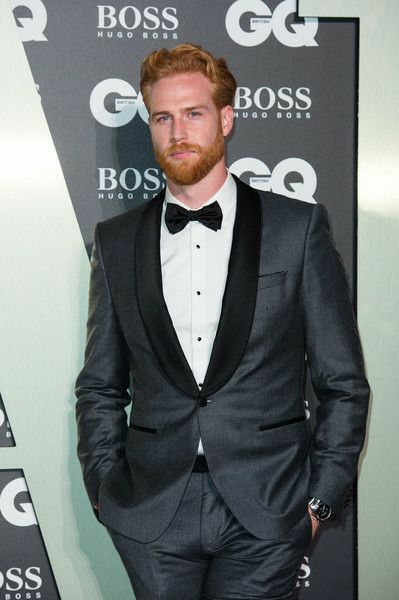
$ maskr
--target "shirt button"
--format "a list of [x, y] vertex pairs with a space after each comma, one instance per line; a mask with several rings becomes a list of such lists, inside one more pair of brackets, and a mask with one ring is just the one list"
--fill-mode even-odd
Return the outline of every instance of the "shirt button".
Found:
[[198, 244], [196, 244], [196, 248], [199, 249], [200, 247], [200, 245]]
[[198, 294], [196, 295], [201, 295], [201, 292], [199, 291], [195, 292]]
[[197, 402], [198, 406], [203, 407], [207, 405], [207, 399], [205, 398], [198, 398]]
[[201, 341], [203, 339], [201, 337], [197, 337], [197, 341]]
[[198, 386], [201, 388], [203, 385], [203, 383], [198, 383]]

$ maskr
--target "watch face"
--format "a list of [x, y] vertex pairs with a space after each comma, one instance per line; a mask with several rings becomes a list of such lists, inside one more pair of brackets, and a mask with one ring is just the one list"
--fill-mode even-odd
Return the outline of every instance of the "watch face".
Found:
[[331, 510], [329, 506], [323, 503], [321, 503], [317, 511], [319, 520], [324, 521], [328, 519], [331, 515]]
[[322, 522], [328, 520], [331, 516], [332, 512], [331, 508], [320, 500], [313, 498], [309, 504], [309, 505], [315, 516], [318, 521]]

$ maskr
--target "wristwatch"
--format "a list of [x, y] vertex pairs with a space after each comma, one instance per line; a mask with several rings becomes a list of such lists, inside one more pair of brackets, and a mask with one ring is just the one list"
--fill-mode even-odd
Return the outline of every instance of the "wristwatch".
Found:
[[324, 522], [332, 518], [333, 518], [333, 512], [331, 508], [325, 503], [321, 500], [317, 498], [312, 498], [308, 503], [311, 510], [312, 514], [319, 523]]

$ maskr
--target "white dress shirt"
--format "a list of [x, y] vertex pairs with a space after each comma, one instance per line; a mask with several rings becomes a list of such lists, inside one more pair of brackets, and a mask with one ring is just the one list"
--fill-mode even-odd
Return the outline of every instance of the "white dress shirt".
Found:
[[[236, 183], [229, 172], [225, 182], [215, 195], [208, 200], [204, 205], [218, 201], [223, 214], [221, 229], [216, 232], [196, 221], [190, 221], [182, 231], [172, 235], [167, 229], [164, 218], [167, 202], [175, 203], [188, 209], [187, 205], [175, 198], [167, 186], [162, 214], [160, 236], [160, 252], [163, 293], [170, 316], [180, 344], [200, 390], [205, 377], [220, 316], [231, 248], [236, 209]], [[199, 440], [198, 454], [204, 454], [201, 439]]]

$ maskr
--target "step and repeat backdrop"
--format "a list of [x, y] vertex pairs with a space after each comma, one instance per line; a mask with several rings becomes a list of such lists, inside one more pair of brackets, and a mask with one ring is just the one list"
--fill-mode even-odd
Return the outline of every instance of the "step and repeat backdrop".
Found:
[[[235, 126], [226, 154], [231, 171], [258, 189], [270, 190], [308, 202], [322, 202], [329, 211], [337, 243], [355, 292], [357, 56], [358, 23], [350, 20], [299, 19], [296, 14], [296, 0], [174, 0], [136, 1], [115, 0], [111, 3], [52, 0], [11, 0], [10, 4], [57, 151], [76, 216], [89, 255], [91, 249], [95, 223], [122, 212], [155, 196], [163, 187], [165, 179], [153, 156], [148, 129], [148, 116], [139, 93], [139, 73], [141, 61], [152, 49], [187, 41], [200, 44], [218, 56], [225, 57], [239, 84], [234, 106]], [[51, 558], [46, 552], [28, 489], [22, 470], [0, 471], [0, 600], [59, 599], [56, 582], [51, 573]], [[353, 600], [356, 596], [356, 506], [353, 497], [345, 512], [343, 524], [329, 525], [304, 557], [297, 584], [300, 600]], [[16, 445], [7, 415], [7, 398], [0, 398], [0, 447]], [[313, 422], [317, 403], [309, 386], [306, 400], [309, 419]]]

